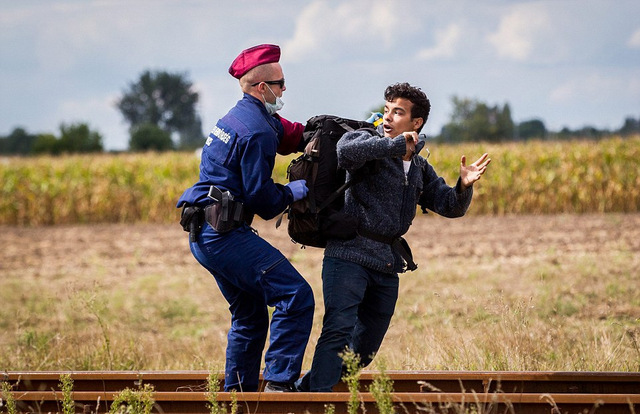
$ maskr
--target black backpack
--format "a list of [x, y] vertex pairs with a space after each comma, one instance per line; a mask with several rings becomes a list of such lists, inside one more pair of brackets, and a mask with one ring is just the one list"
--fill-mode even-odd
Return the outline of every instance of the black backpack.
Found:
[[347, 119], [331, 115], [321, 115], [309, 118], [303, 133], [303, 139], [307, 144], [303, 155], [291, 161], [287, 171], [287, 176], [290, 181], [305, 179], [309, 191], [307, 197], [293, 203], [288, 210], [288, 232], [292, 240], [303, 245], [324, 248], [328, 239], [352, 239], [357, 235], [358, 225], [357, 219], [343, 212], [344, 193], [349, 187], [363, 178], [370, 166], [366, 166], [353, 175], [349, 181], [346, 180], [346, 171], [337, 166], [336, 142], [347, 132], [365, 128], [375, 130], [373, 124], [363, 121]]

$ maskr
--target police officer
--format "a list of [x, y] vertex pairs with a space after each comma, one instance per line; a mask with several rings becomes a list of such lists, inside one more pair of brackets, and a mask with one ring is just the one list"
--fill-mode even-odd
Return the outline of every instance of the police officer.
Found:
[[[279, 63], [281, 49], [275, 45], [263, 44], [242, 51], [229, 67], [229, 73], [238, 80], [244, 96], [215, 126], [206, 140], [201, 157], [199, 181], [183, 193], [176, 206], [183, 209], [181, 224], [190, 234], [190, 249], [197, 261], [212, 274], [229, 305], [231, 320], [226, 353], [225, 376], [225, 390], [257, 391], [262, 353], [270, 325], [270, 342], [265, 355], [264, 378], [266, 382], [265, 391], [294, 391], [293, 382], [299, 377], [303, 357], [311, 330], [314, 308], [314, 298], [310, 286], [282, 254], [250, 228], [254, 213], [266, 220], [274, 218], [293, 202], [307, 196], [306, 184], [303, 179], [284, 185], [275, 183], [271, 178], [276, 152], [285, 153], [301, 149], [303, 125], [287, 121], [276, 113], [283, 105], [281, 97], [286, 88], [282, 69]], [[275, 308], [269, 324], [268, 305]]]

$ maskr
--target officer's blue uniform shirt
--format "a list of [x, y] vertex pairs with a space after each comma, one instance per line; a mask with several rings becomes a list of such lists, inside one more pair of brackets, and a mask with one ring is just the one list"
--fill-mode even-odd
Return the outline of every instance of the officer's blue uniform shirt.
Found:
[[204, 206], [212, 202], [207, 196], [210, 186], [214, 185], [223, 191], [227, 190], [234, 196], [235, 200], [243, 202], [248, 209], [266, 220], [273, 218], [283, 211], [293, 200], [290, 189], [273, 181], [271, 177], [274, 166], [277, 147], [283, 135], [283, 127], [278, 119], [268, 114], [264, 105], [259, 99], [245, 93], [242, 99], [222, 118], [218, 122], [209, 135], [202, 151], [199, 180], [195, 185], [187, 189], [178, 200], [177, 207], [182, 207], [183, 204]]

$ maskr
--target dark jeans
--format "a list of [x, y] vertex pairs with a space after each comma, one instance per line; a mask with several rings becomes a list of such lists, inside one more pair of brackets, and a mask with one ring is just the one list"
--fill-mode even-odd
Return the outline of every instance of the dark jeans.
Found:
[[[229, 304], [231, 315], [231, 325], [228, 335], [225, 370], [225, 390], [257, 391], [261, 358], [268, 332], [270, 341], [265, 357], [264, 379], [269, 381], [292, 382], [299, 378], [302, 362], [312, 325], [314, 306], [313, 292], [306, 281], [280, 252], [245, 226], [220, 236], [206, 222], [195, 243], [190, 244], [191, 251], [200, 264], [213, 275], [223, 295]], [[275, 308], [269, 322], [268, 305]]]
[[297, 384], [301, 391], [328, 392], [340, 381], [342, 373], [342, 359], [339, 354], [349, 347], [360, 357], [362, 366], [367, 366], [372, 360], [374, 354], [378, 351], [393, 315], [398, 294], [399, 279], [397, 274], [387, 274], [371, 270], [355, 263], [331, 257], [324, 257], [322, 275], [325, 312], [321, 334], [316, 346], [311, 369]]

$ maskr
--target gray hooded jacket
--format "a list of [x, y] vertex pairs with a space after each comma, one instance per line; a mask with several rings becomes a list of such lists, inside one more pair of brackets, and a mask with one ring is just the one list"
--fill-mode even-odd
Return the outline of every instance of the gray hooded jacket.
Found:
[[[375, 134], [371, 129], [348, 132], [339, 141], [337, 145], [338, 165], [348, 171], [348, 177], [370, 160], [380, 160], [377, 170], [349, 188], [345, 195], [345, 212], [358, 218], [360, 228], [388, 237], [398, 237], [404, 235], [408, 230], [416, 213], [416, 205], [420, 205], [423, 211], [430, 210], [445, 217], [452, 218], [463, 216], [469, 207], [473, 192], [472, 187], [463, 190], [459, 178], [455, 187], [448, 186], [443, 178], [439, 177], [426, 159], [417, 154], [413, 156], [408, 174], [405, 175], [402, 158], [406, 151], [405, 137], [401, 135], [393, 139]], [[404, 260], [392, 250], [390, 245], [358, 235], [352, 240], [329, 240], [325, 249], [325, 255], [351, 261], [371, 269], [391, 274], [404, 272]]]

